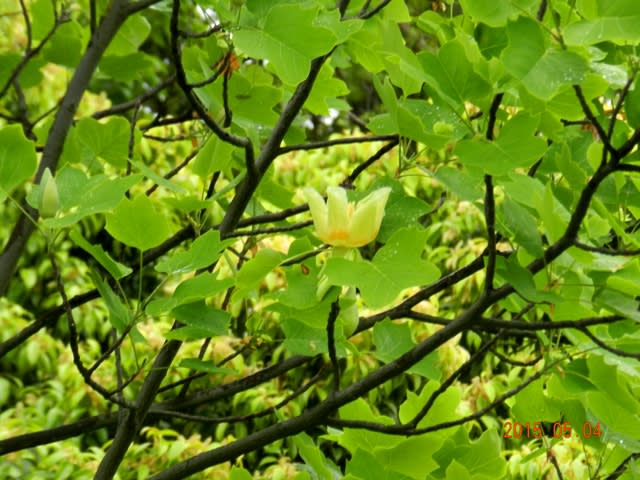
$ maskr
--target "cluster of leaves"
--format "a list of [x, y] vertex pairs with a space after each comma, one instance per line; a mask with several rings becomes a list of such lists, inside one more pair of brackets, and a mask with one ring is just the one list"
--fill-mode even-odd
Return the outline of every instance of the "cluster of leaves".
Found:
[[[12, 478], [131, 478], [176, 479], [203, 472], [224, 478], [339, 478], [360, 479], [539, 478], [550, 472], [582, 478], [634, 478], [640, 465], [640, 314], [638, 310], [640, 185], [640, 85], [637, 81], [640, 8], [635, 0], [462, 0], [458, 1], [346, 0], [265, 1], [89, 0], [61, 6], [50, 0], [21, 1], [0, 6], [0, 167], [0, 231], [5, 239], [0, 257], [0, 407], [0, 474]], [[335, 255], [314, 236], [299, 190], [310, 183], [322, 192], [328, 185], [344, 185], [352, 202], [383, 186], [392, 189], [377, 241], [348, 256]], [[505, 438], [505, 423], [571, 425], [577, 437]], [[45, 192], [45, 171], [53, 172], [58, 199]], [[360, 316], [353, 334], [344, 313], [356, 306]]]

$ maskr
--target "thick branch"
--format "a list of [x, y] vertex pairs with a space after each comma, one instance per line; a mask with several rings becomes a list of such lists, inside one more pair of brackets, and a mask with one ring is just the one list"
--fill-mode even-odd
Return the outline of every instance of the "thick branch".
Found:
[[195, 456], [168, 469], [152, 477], [152, 480], [169, 480], [180, 479], [201, 471], [210, 466], [234, 459], [247, 452], [252, 451], [278, 440], [298, 433], [313, 426], [326, 423], [327, 416], [337, 409], [361, 396], [381, 384], [405, 371], [441, 345], [464, 329], [489, 306], [486, 295], [484, 296], [458, 318], [392, 362], [387, 364], [355, 383], [331, 396], [315, 407], [294, 418], [270, 426], [229, 444]]

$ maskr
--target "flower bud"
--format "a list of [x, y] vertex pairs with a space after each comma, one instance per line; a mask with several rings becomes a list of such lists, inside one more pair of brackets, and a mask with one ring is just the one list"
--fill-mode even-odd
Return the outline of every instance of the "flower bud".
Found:
[[40, 182], [41, 192], [39, 214], [44, 218], [49, 218], [54, 217], [59, 209], [60, 205], [58, 191], [56, 182], [51, 173], [50, 169], [46, 168], [43, 174]]

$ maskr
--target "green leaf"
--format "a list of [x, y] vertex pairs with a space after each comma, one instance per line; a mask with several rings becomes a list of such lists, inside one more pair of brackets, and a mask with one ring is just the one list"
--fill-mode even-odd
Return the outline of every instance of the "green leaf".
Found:
[[186, 358], [181, 360], [178, 366], [180, 368], [186, 368], [197, 371], [200, 371], [212, 374], [231, 375], [237, 375], [237, 373], [234, 369], [223, 367], [218, 367], [215, 362], [202, 360], [197, 358]]
[[[338, 289], [335, 288], [330, 290], [320, 302], [316, 298], [316, 289], [313, 290], [314, 299], [316, 299], [314, 303], [308, 302], [300, 302], [300, 309], [296, 306], [290, 306], [283, 303], [277, 303], [267, 307], [272, 311], [278, 312], [281, 319], [294, 319], [313, 329], [320, 329], [322, 339], [326, 336], [324, 332], [326, 325], [332, 302], [337, 299]], [[306, 307], [306, 303], [310, 303], [310, 307]], [[273, 296], [278, 298], [277, 294]]]
[[227, 334], [231, 316], [226, 312], [210, 307], [203, 301], [199, 301], [178, 306], [172, 310], [172, 313], [178, 321], [185, 325], [207, 331], [209, 336], [217, 336]]
[[129, 310], [112, 289], [98, 274], [92, 271], [91, 276], [94, 284], [99, 292], [105, 303], [109, 312], [109, 319], [114, 328], [120, 333], [122, 333], [127, 325], [131, 322], [132, 318], [131, 314]]
[[521, 266], [516, 255], [506, 258], [502, 257], [496, 258], [496, 271], [503, 279], [514, 287], [519, 294], [528, 301], [537, 302], [548, 302], [552, 303], [562, 301], [562, 298], [551, 292], [547, 292], [536, 286], [533, 276], [529, 270]]
[[431, 457], [442, 445], [442, 438], [433, 434], [409, 438], [397, 445], [389, 448], [375, 448], [374, 453], [375, 457], [391, 471], [400, 473], [414, 479], [419, 480], [424, 479], [426, 475], [437, 469], [438, 465]]
[[302, 310], [310, 308], [319, 303], [316, 296], [318, 281], [317, 277], [318, 269], [312, 262], [303, 262], [302, 265], [296, 265], [286, 268], [287, 289], [274, 293], [274, 297], [282, 304], [289, 307]]
[[464, 478], [482, 479], [491, 480], [504, 477], [507, 465], [501, 454], [501, 440], [496, 430], [492, 429], [484, 431], [478, 439], [470, 442], [464, 429], [459, 429], [455, 437], [449, 439], [434, 457], [442, 466], [448, 466], [454, 461], [462, 465], [469, 473]]
[[632, 411], [620, 407], [620, 404], [616, 403], [612, 396], [607, 394], [606, 391], [587, 392], [584, 398], [586, 409], [592, 413], [598, 421], [602, 423], [601, 428], [608, 441], [615, 442], [632, 451], [640, 451], [640, 419], [637, 413], [640, 405], [636, 405], [636, 410]]
[[303, 459], [306, 465], [312, 469], [316, 476], [315, 478], [323, 478], [330, 479], [339, 477], [339, 470], [331, 461], [327, 459], [318, 446], [310, 436], [305, 433], [301, 433], [293, 437], [293, 441], [297, 447], [300, 455]]
[[638, 302], [635, 296], [631, 296], [617, 290], [611, 288], [605, 287], [594, 298], [594, 302], [598, 305], [634, 321], [640, 322], [640, 312], [638, 309]]
[[2, 53], [0, 56], [0, 85], [4, 86], [9, 79], [16, 66], [20, 63], [21, 55], [13, 53]]
[[536, 218], [525, 208], [507, 196], [498, 210], [498, 222], [502, 223], [505, 229], [514, 238], [516, 242], [524, 247], [528, 252], [537, 257], [543, 255], [543, 248], [541, 236], [538, 231]]
[[384, 244], [395, 232], [404, 227], [415, 227], [420, 217], [428, 212], [433, 208], [421, 199], [406, 194], [401, 183], [397, 181], [384, 178], [382, 181], [376, 182], [364, 195], [369, 192], [383, 187], [390, 186], [392, 190], [385, 207], [385, 213], [377, 239]]
[[203, 179], [207, 179], [214, 172], [224, 170], [231, 161], [234, 148], [232, 145], [219, 139], [216, 135], [211, 135], [195, 157], [193, 165], [193, 173], [197, 175]]
[[546, 388], [544, 380], [540, 379], [533, 382], [515, 396], [515, 403], [511, 410], [512, 419], [521, 423], [528, 423], [533, 427], [534, 422], [550, 422], [557, 421], [561, 416], [561, 412], [556, 402], [551, 399], [544, 393]]
[[242, 52], [249, 56], [267, 59], [281, 79], [286, 83], [295, 85], [302, 81], [309, 73], [311, 60], [330, 51], [337, 39], [335, 34], [326, 27], [317, 26], [314, 22], [317, 15], [317, 8], [306, 8], [296, 4], [291, 5], [277, 5], [270, 9], [264, 21], [264, 27], [261, 31], [252, 27], [246, 27], [234, 32], [234, 45]]
[[[418, 426], [420, 428], [444, 422], [452, 421], [461, 417], [456, 411], [457, 407], [462, 400], [462, 393], [459, 387], [453, 386], [448, 388], [441, 394], [437, 398], [429, 411], [419, 423]], [[407, 392], [407, 397], [400, 407], [399, 412], [399, 418], [401, 422], [406, 423], [410, 421], [418, 414], [435, 391], [439, 388], [440, 384], [436, 381], [429, 382], [424, 386], [419, 394], [412, 392]]]
[[423, 52], [418, 56], [424, 70], [425, 76], [429, 79], [427, 83], [433, 88], [453, 107], [458, 111], [464, 111], [466, 101], [477, 102], [492, 93], [490, 85], [474, 71], [474, 67], [468, 59], [464, 48], [461, 42], [456, 39], [447, 43], [440, 48], [437, 55], [427, 52]]
[[214, 336], [208, 328], [202, 328], [186, 326], [175, 329], [165, 333], [164, 337], [169, 340], [177, 340], [182, 342], [199, 340], [207, 338]]
[[175, 253], [168, 258], [162, 260], [155, 267], [156, 271], [166, 273], [184, 273], [193, 271], [210, 266], [217, 260], [222, 252], [232, 241], [221, 241], [219, 231], [215, 230], [210, 230], [197, 238], [186, 251]]
[[151, 57], [141, 52], [137, 52], [124, 55], [112, 55], [104, 56], [101, 60], [99, 66], [100, 72], [109, 77], [117, 79], [122, 82], [129, 82], [138, 78], [142, 75], [144, 70], [150, 70], [153, 66], [153, 62]]
[[151, 25], [143, 15], [140, 13], [128, 17], [128, 18], [120, 28], [114, 39], [111, 42], [105, 53], [105, 56], [114, 55], [126, 55], [136, 53], [140, 46], [147, 38], [151, 31]]
[[119, 116], [110, 118], [107, 122], [102, 123], [92, 118], [85, 118], [79, 121], [75, 128], [76, 132], [76, 139], [84, 150], [84, 161], [90, 164], [99, 159], [104, 160], [116, 167], [123, 168], [127, 166], [128, 152], [128, 146], [130, 134], [130, 124], [125, 118]]
[[7, 195], [10, 195], [13, 190], [33, 175], [36, 169], [36, 152], [34, 143], [30, 141], [26, 138], [20, 125], [16, 125], [4, 126], [0, 131], [0, 201], [4, 200]]
[[440, 166], [436, 172], [434, 177], [445, 185], [453, 194], [458, 196], [462, 200], [470, 201], [472, 202], [482, 197], [483, 193], [482, 189], [480, 188], [478, 180], [470, 176], [464, 171], [448, 166]]
[[[391, 362], [417, 345], [412, 339], [411, 330], [408, 323], [397, 324], [389, 320], [376, 323], [373, 330], [373, 340], [375, 347], [374, 355], [383, 362]], [[441, 377], [441, 373], [436, 364], [439, 355], [434, 352], [424, 358], [410, 369], [409, 371], [423, 376], [432, 380], [437, 380]]]
[[238, 467], [234, 465], [231, 469], [229, 477], [229, 480], [253, 480], [253, 478], [251, 474], [246, 470], [242, 468]]
[[405, 228], [394, 233], [383, 248], [378, 251], [372, 262], [364, 261], [350, 261], [343, 258], [332, 257], [327, 262], [325, 272], [330, 282], [335, 285], [356, 286], [360, 288], [365, 302], [372, 308], [378, 308], [389, 304], [406, 288], [418, 285], [424, 285], [438, 278], [440, 272], [433, 264], [421, 258], [428, 232], [424, 230]]
[[275, 268], [284, 258], [283, 254], [274, 250], [268, 249], [263, 249], [258, 252], [254, 258], [244, 264], [236, 276], [236, 284], [239, 289], [245, 290], [255, 288], [269, 272]]
[[390, 469], [383, 461], [378, 459], [374, 454], [367, 450], [362, 448], [357, 448], [346, 466], [347, 478], [355, 478], [359, 480], [375, 479], [378, 480], [410, 480], [412, 478]]
[[129, 275], [132, 271], [132, 269], [116, 261], [99, 245], [90, 244], [82, 235], [79, 231], [74, 229], [69, 234], [69, 238], [81, 248], [88, 253], [105, 268], [113, 278], [117, 280]]
[[31, 32], [33, 40], [37, 41], [41, 40], [50, 32], [54, 25], [55, 21], [55, 4], [47, 0], [36, 0], [31, 6]]
[[475, 20], [486, 24], [492, 27], [500, 27], [505, 25], [508, 19], [517, 15], [518, 11], [508, 2], [489, 0], [459, 0], [465, 14], [470, 16]]
[[447, 466], [445, 480], [456, 480], [460, 478], [478, 478], [476, 477], [472, 477], [468, 469], [463, 465], [456, 460], [454, 460]]
[[456, 145], [455, 152], [463, 164], [471, 169], [472, 174], [474, 170], [481, 174], [489, 174], [497, 176], [504, 175], [518, 167], [528, 167], [543, 156], [547, 148], [545, 140], [535, 135], [536, 130], [539, 122], [539, 118], [521, 112], [509, 120], [503, 128], [497, 140], [492, 142], [482, 138], [461, 141]]
[[[387, 78], [383, 85], [374, 76], [374, 86], [389, 113], [382, 114], [372, 118], [369, 123], [370, 130], [378, 134], [398, 134], [426, 144], [435, 149], [440, 148], [461, 138], [468, 134], [468, 129], [455, 112], [445, 104], [433, 103], [412, 99], [405, 100], [396, 98], [392, 85]], [[446, 132], [437, 126], [447, 126]]]
[[635, 0], [591, 0], [578, 2], [578, 8], [585, 19], [568, 25], [563, 32], [564, 41], [569, 45], [588, 45], [610, 41], [620, 44], [633, 43], [640, 41], [640, 33], [636, 27], [640, 21], [640, 5]]
[[349, 94], [349, 89], [345, 82], [334, 75], [334, 70], [325, 64], [320, 71], [318, 78], [314, 84], [311, 92], [305, 103], [304, 107], [312, 113], [316, 115], [328, 115], [330, 108], [342, 110], [349, 110], [349, 104], [343, 100], [336, 98]]
[[142, 179], [142, 176], [137, 174], [119, 178], [110, 178], [104, 175], [96, 175], [88, 179], [84, 173], [74, 168], [66, 167], [56, 177], [63, 215], [56, 218], [46, 219], [44, 223], [51, 228], [62, 228], [73, 224], [87, 216], [112, 210], [119, 204], [128, 190]]
[[629, 91], [625, 99], [625, 103], [624, 104], [628, 122], [631, 127], [636, 128], [640, 128], [640, 82], [635, 82], [633, 89]]
[[106, 230], [116, 239], [127, 245], [137, 248], [144, 251], [159, 245], [171, 234], [168, 222], [165, 216], [155, 210], [153, 202], [145, 195], [139, 194], [131, 200], [123, 199], [113, 213], [107, 215]]
[[43, 51], [43, 55], [46, 60], [70, 68], [75, 68], [79, 61], [82, 55], [82, 50], [86, 40], [86, 34], [82, 27], [74, 20], [71, 20], [58, 27], [55, 34], [46, 45]]
[[[327, 315], [324, 315], [324, 322], [325, 326], [321, 328], [315, 328], [311, 327], [305, 322], [298, 321], [293, 318], [287, 318], [280, 323], [285, 336], [285, 340], [282, 345], [289, 352], [293, 354], [308, 356], [314, 356], [322, 353], [326, 354], [328, 352], [326, 334], [326, 323]], [[352, 348], [346, 340], [342, 337], [335, 342], [336, 352], [338, 357], [344, 357]]]
[[142, 162], [140, 161], [135, 161], [131, 163], [146, 177], [161, 187], [165, 188], [170, 191], [176, 193], [185, 193], [188, 191], [186, 189], [166, 179], [162, 176], [158, 174]]
[[521, 18], [516, 22], [509, 23], [507, 30], [509, 41], [508, 47], [503, 51], [502, 60], [507, 70], [516, 78], [521, 81], [524, 87], [535, 97], [545, 100], [549, 100], [557, 93], [561, 86], [581, 83], [589, 69], [586, 59], [574, 52], [553, 48], [546, 48], [543, 33], [538, 23], [531, 19]]
[[185, 280], [178, 285], [173, 295], [174, 300], [179, 304], [186, 303], [208, 298], [229, 288], [233, 285], [233, 279], [229, 278], [217, 279], [217, 272], [202, 273], [194, 277]]
[[548, 238], [551, 242], [555, 242], [562, 236], [571, 216], [562, 203], [555, 197], [551, 183], [547, 183], [544, 193], [543, 198], [530, 198], [530, 204], [534, 206], [542, 220]]

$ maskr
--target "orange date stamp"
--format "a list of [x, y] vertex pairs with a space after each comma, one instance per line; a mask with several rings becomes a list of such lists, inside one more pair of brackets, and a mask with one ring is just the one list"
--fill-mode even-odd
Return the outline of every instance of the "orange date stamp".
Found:
[[541, 422], [520, 422], [507, 420], [503, 424], [503, 438], [513, 439], [530, 438], [540, 439], [544, 436], [549, 436], [555, 439], [563, 439], [576, 438], [589, 439], [593, 437], [602, 437], [602, 432], [600, 422], [593, 423], [586, 421], [575, 428], [570, 422], [557, 422], [553, 423], [549, 433], [548, 427], [546, 433]]

